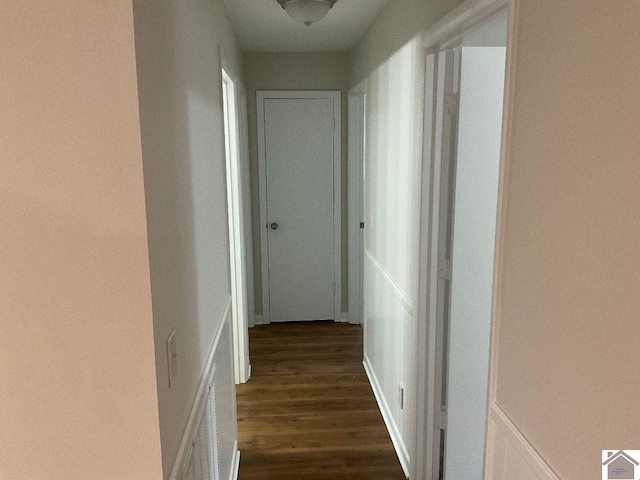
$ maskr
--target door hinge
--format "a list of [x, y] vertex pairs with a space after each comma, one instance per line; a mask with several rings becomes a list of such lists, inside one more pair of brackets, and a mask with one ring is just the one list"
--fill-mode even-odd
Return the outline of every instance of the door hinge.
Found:
[[439, 412], [437, 412], [436, 417], [436, 427], [439, 429], [447, 431], [447, 422], [448, 424], [447, 414], [446, 410], [442, 410]]
[[452, 276], [452, 266], [451, 261], [447, 260], [441, 260], [439, 263], [439, 278], [445, 280], [451, 280]]
[[445, 102], [444, 109], [447, 114], [455, 114], [458, 109], [459, 97], [458, 93], [451, 92], [445, 95]]
[[360, 222], [360, 229], [364, 229], [365, 227], [365, 222]]

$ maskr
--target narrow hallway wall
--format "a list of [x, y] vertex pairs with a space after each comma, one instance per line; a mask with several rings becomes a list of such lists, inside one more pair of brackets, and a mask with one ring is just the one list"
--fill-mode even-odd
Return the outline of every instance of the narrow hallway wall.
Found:
[[413, 357], [412, 341], [417, 311], [417, 278], [422, 152], [422, 103], [424, 83], [424, 60], [420, 41], [415, 39], [405, 46], [370, 75], [367, 94], [367, 130], [365, 196], [365, 289], [364, 296], [365, 366], [404, 466], [408, 469], [413, 440], [411, 428], [412, 416], [407, 401], [403, 408], [398, 401], [400, 384], [404, 384], [406, 400], [415, 395], [412, 371]]
[[[221, 0], [134, 0], [134, 10], [141, 122], [152, 285], [158, 392], [164, 473], [166, 479], [171, 473], [215, 336], [222, 331], [220, 352], [231, 352], [231, 337], [223, 316], [230, 299], [229, 244], [227, 213], [221, 67], [218, 51], [219, 47], [233, 75], [242, 75], [241, 53]], [[224, 395], [225, 410], [219, 412], [218, 438], [223, 466], [229, 464], [236, 436], [234, 387], [228, 354], [213, 352], [218, 373], [225, 382], [217, 387], [217, 394]], [[174, 329], [176, 338], [178, 368], [172, 385], [169, 389], [166, 340]]]

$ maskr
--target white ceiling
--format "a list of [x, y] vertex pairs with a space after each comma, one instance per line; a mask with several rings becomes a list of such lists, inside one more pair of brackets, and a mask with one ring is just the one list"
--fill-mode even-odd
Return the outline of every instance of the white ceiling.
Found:
[[384, 6], [389, 0], [339, 0], [323, 19], [308, 27], [291, 19], [276, 0], [224, 0], [228, 12], [243, 50], [247, 52], [315, 52], [348, 51], [354, 46]]

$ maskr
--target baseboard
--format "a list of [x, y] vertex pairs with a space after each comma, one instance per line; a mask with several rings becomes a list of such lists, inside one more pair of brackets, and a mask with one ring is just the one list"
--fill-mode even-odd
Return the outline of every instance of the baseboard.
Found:
[[349, 321], [349, 317], [348, 312], [343, 312], [341, 313], [341, 317], [338, 321], [338, 322], [343, 323], [348, 323]]
[[401, 465], [406, 477], [409, 478], [409, 455], [399, 430], [394, 420], [387, 402], [383, 394], [379, 383], [376, 377], [370, 362], [365, 353], [363, 364], [381, 413], [388, 430]]
[[205, 364], [204, 371], [200, 380], [197, 392], [183, 436], [177, 456], [170, 476], [170, 480], [182, 480], [182, 475], [186, 468], [186, 465], [189, 460], [193, 442], [199, 426], [199, 422], [209, 394], [209, 385], [213, 374], [215, 370], [214, 360], [218, 345], [223, 331], [230, 317], [232, 299], [229, 297], [223, 313]]
[[544, 480], [559, 480], [558, 476], [498, 405], [494, 401], [489, 410], [489, 414], [486, 461], [485, 478], [495, 480], [510, 480], [514, 478]]
[[263, 315], [255, 315], [254, 320], [254, 322], [256, 326], [260, 325], [264, 325]]
[[238, 444], [236, 440], [234, 450], [235, 452], [232, 467], [230, 473], [229, 480], [237, 480], [239, 475], [240, 457], [240, 450], [238, 450]]

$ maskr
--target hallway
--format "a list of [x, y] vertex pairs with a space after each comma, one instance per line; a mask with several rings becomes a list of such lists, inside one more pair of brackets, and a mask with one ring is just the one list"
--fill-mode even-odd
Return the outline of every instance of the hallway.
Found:
[[250, 329], [250, 351], [252, 362], [252, 375], [249, 383], [237, 386], [239, 447], [242, 452], [239, 479], [244, 480], [290, 479], [303, 480], [377, 480], [405, 479], [362, 365], [363, 336], [362, 327], [329, 322], [266, 324]]

